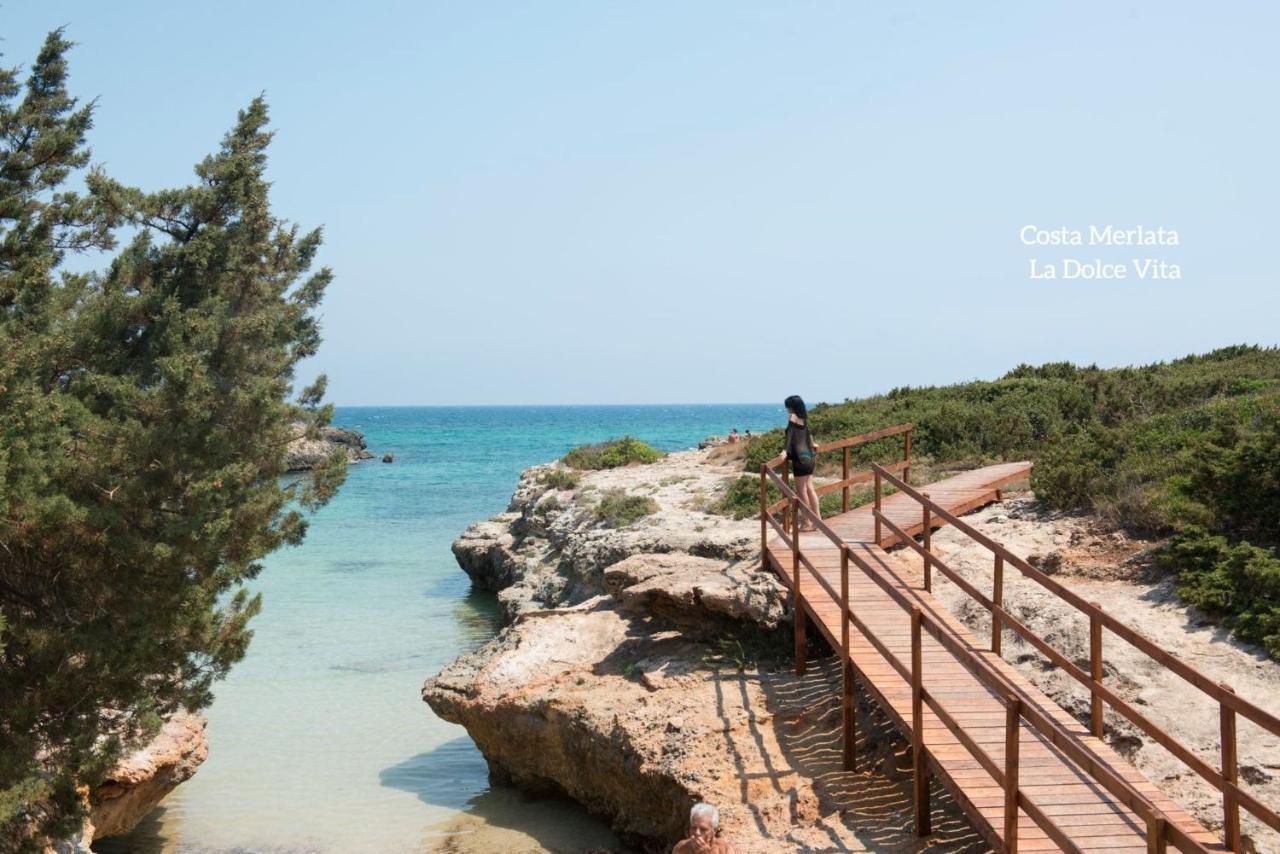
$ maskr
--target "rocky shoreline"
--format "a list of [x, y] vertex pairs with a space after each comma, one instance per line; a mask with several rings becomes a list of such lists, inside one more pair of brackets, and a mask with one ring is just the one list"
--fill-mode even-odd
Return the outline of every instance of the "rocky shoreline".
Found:
[[46, 845], [44, 854], [89, 854], [91, 843], [102, 839], [127, 835], [179, 784], [191, 778], [207, 757], [208, 747], [205, 732], [207, 719], [199, 714], [180, 712], [169, 717], [155, 736], [146, 744], [122, 757], [102, 782], [91, 790], [83, 791], [81, 796], [87, 798], [90, 813], [76, 836]]
[[[909, 832], [910, 794], [902, 743], [863, 697], [865, 771], [832, 787], [839, 755], [837, 668], [815, 666], [805, 678], [792, 673], [786, 592], [773, 576], [759, 570], [758, 521], [732, 519], [714, 511], [720, 496], [742, 471], [741, 450], [710, 449], [671, 454], [655, 464], [573, 474], [558, 464], [535, 466], [523, 474], [507, 512], [469, 527], [452, 546], [460, 564], [478, 587], [497, 591], [505, 628], [493, 641], [452, 663], [423, 686], [423, 698], [440, 717], [464, 726], [482, 752], [494, 777], [533, 791], [565, 793], [608, 821], [621, 838], [638, 850], [664, 851], [683, 834], [690, 805], [704, 799], [720, 806], [724, 833], [743, 851], [783, 851], [839, 845], [846, 850], [912, 850], [946, 844], [957, 850], [978, 845], [976, 836], [945, 798], [939, 803], [938, 835], [921, 843]], [[656, 510], [628, 527], [608, 528], [596, 515], [599, 498], [613, 489], [653, 499]], [[852, 821], [865, 807], [853, 793], [877, 790], [875, 818]]]
[[[922, 840], [911, 834], [908, 748], [868, 697], [859, 696], [859, 768], [852, 774], [840, 770], [839, 665], [816, 643], [807, 677], [793, 675], [786, 593], [772, 576], [758, 571], [758, 521], [735, 521], [714, 512], [718, 497], [741, 473], [741, 450], [711, 448], [670, 455], [656, 464], [573, 474], [559, 464], [536, 466], [523, 473], [507, 512], [469, 527], [452, 547], [459, 563], [478, 587], [497, 592], [505, 628], [492, 642], [450, 664], [423, 686], [423, 698], [440, 717], [464, 725], [496, 776], [528, 790], [566, 793], [611, 824], [622, 840], [642, 851], [665, 851], [681, 835], [690, 804], [707, 799], [721, 807], [723, 832], [742, 851], [846, 850], [850, 851], [987, 850], [946, 793], [935, 798], [934, 835]], [[1134, 626], [1208, 673], [1264, 704], [1280, 694], [1280, 666], [1178, 603], [1168, 580], [1152, 577], [1142, 557], [1152, 546], [1100, 528], [1088, 517], [1048, 512], [1027, 492], [968, 516], [970, 523], [1055, 572], [1075, 589], [1132, 619]], [[1159, 724], [1194, 744], [1212, 765], [1216, 748], [1217, 711], [1156, 701], [1179, 690], [1116, 642], [1104, 648], [1108, 682], [1137, 704], [1165, 708]], [[1215, 792], [1127, 723], [1109, 714], [1107, 738], [1157, 785], [1211, 828], [1221, 827], [1221, 807]], [[1068, 655], [1087, 642], [1087, 625], [1047, 600], [1033, 584], [1007, 581], [1006, 603]], [[1280, 801], [1280, 744], [1252, 732], [1241, 740], [1241, 776], [1266, 803]], [[1008, 636], [1005, 657], [1067, 709], [1087, 717], [1087, 705], [1065, 676]], [[990, 560], [946, 527], [932, 538], [938, 553], [982, 586], [989, 584]], [[610, 489], [652, 498], [656, 510], [628, 527], [608, 528], [597, 516], [598, 501]], [[941, 584], [936, 594], [980, 636], [989, 620], [950, 585]], [[1245, 831], [1254, 851], [1280, 851], [1272, 832], [1246, 818]]]
[[368, 451], [365, 437], [358, 431], [332, 426], [320, 428], [317, 438], [307, 438], [306, 425], [296, 421], [291, 427], [292, 438], [286, 449], [286, 467], [288, 472], [298, 472], [311, 470], [328, 458], [337, 450], [345, 452], [348, 463], [353, 463], [373, 458], [373, 454]]

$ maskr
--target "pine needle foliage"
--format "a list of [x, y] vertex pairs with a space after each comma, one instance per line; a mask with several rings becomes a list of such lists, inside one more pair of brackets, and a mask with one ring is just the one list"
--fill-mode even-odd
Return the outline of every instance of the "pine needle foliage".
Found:
[[[192, 186], [152, 193], [128, 187], [91, 168], [87, 141], [95, 104], [79, 104], [67, 91], [67, 39], [58, 31], [50, 34], [22, 84], [19, 68], [0, 72], [0, 838], [35, 842], [76, 828], [85, 805], [76, 788], [96, 784], [123, 750], [152, 734], [165, 714], [208, 705], [214, 683], [245, 655], [261, 600], [242, 589], [271, 551], [303, 540], [306, 512], [326, 502], [346, 474], [339, 454], [305, 480], [282, 480], [290, 422], [303, 420], [313, 431], [329, 421], [322, 378], [290, 403], [295, 365], [316, 351], [320, 338], [315, 312], [332, 273], [311, 267], [322, 239], [319, 230], [304, 232], [272, 215], [265, 172], [270, 135], [266, 102], [256, 98], [239, 116], [217, 151], [198, 164]], [[113, 250], [118, 232], [131, 237], [103, 272], [73, 275], [61, 268], [68, 253]], [[67, 183], [83, 173], [88, 192], [74, 192]]]

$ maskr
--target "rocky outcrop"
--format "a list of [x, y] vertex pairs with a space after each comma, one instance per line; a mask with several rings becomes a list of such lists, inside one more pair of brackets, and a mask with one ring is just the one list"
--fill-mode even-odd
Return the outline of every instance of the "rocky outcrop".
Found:
[[208, 751], [205, 736], [206, 719], [198, 714], [180, 713], [168, 719], [158, 734], [147, 745], [122, 759], [103, 783], [93, 790], [90, 797], [92, 809], [90, 840], [127, 834], [175, 787], [191, 777], [207, 756]]
[[305, 425], [298, 422], [292, 425], [292, 439], [286, 449], [286, 465], [288, 471], [293, 472], [310, 470], [339, 450], [345, 452], [348, 462], [356, 462], [372, 458], [363, 435], [357, 431], [330, 426], [321, 428], [316, 438], [307, 438]]
[[[798, 804], [816, 807], [812, 792], [784, 788], [748, 807], [735, 792], [733, 743], [751, 741], [761, 722], [755, 709], [726, 713], [714, 659], [717, 641], [742, 635], [757, 647], [773, 644], [769, 634], [786, 618], [785, 592], [776, 580], [758, 570], [758, 526], [713, 512], [720, 493], [738, 475], [734, 468], [707, 462], [706, 452], [674, 453], [653, 464], [599, 472], [572, 472], [557, 464], [531, 468], [523, 474], [506, 513], [469, 527], [452, 546], [459, 563], [477, 586], [497, 592], [508, 627], [493, 642], [451, 664], [424, 686], [423, 697], [439, 716], [466, 726], [495, 774], [528, 789], [564, 791], [634, 839], [669, 842], [683, 831], [689, 805], [704, 798], [723, 803], [725, 823], [760, 839], [750, 809], [773, 816], [766, 824], [782, 851]], [[658, 511], [630, 526], [608, 529], [595, 514], [597, 496], [615, 489], [652, 498]]]
[[[505, 623], [526, 611], [576, 604], [605, 591], [604, 569], [636, 554], [678, 554], [717, 559], [723, 563], [741, 560], [758, 552], [759, 527], [753, 522], [734, 520], [715, 511], [723, 491], [740, 473], [740, 461], [712, 462], [708, 452], [691, 451], [671, 454], [653, 464], [579, 473], [558, 464], [536, 466], [524, 471], [506, 513], [469, 527], [453, 545], [454, 556], [478, 586], [497, 591]], [[600, 496], [614, 490], [652, 498], [658, 510], [628, 526], [613, 529], [604, 524], [596, 512]]]
[[[77, 788], [78, 795], [89, 814], [76, 833], [66, 838], [35, 842], [35, 848], [46, 854], [91, 854], [90, 846], [96, 840], [129, 834], [177, 785], [191, 778], [207, 756], [205, 730], [207, 721], [202, 715], [180, 712], [167, 719], [156, 736], [139, 749], [121, 758], [100, 785], [92, 789], [84, 785]], [[12, 850], [0, 844], [0, 851]]]
[[[714, 512], [721, 494], [741, 473], [741, 457], [721, 448], [670, 455], [657, 463], [604, 472], [572, 473], [557, 464], [525, 471], [506, 513], [472, 526], [454, 543], [455, 556], [477, 586], [496, 591], [508, 625], [493, 641], [453, 662], [423, 686], [423, 698], [440, 717], [465, 726], [496, 776], [530, 790], [562, 791], [609, 821], [620, 835], [647, 851], [664, 851], [683, 834], [691, 804], [704, 799], [720, 807], [723, 833], [743, 852], [868, 849], [860, 835], [870, 829], [876, 850], [912, 850], [909, 779], [901, 774], [905, 745], [862, 696], [863, 767], [890, 769], [891, 781], [878, 772], [869, 788], [839, 771], [839, 668], [815, 663], [804, 678], [792, 673], [786, 592], [772, 575], [759, 571], [758, 522], [734, 520]], [[628, 528], [606, 529], [595, 516], [594, 499], [611, 488], [651, 497], [658, 510]], [[949, 826], [972, 848], [974, 840], [967, 823], [954, 817]]]
[[657, 616], [691, 637], [723, 635], [726, 629], [746, 623], [774, 630], [786, 616], [786, 590], [773, 574], [760, 570], [756, 561], [731, 563], [684, 554], [639, 554], [627, 558], [604, 570], [605, 585], [622, 610], [642, 616]]
[[[756, 674], [745, 676], [705, 665], [710, 648], [624, 612], [606, 595], [570, 608], [521, 618], [487, 646], [454, 662], [424, 686], [423, 697], [440, 717], [464, 725], [496, 775], [528, 790], [564, 792], [613, 824], [616, 831], [639, 842], [667, 843], [682, 836], [689, 807], [700, 799], [722, 804], [722, 825], [743, 851], [793, 851], [787, 839], [795, 813], [814, 821], [818, 816], [817, 801], [811, 787], [793, 772], [777, 774], [777, 788], [763, 786], [751, 805], [743, 804], [734, 772], [737, 745], [755, 745], [769, 718], [750, 708], [726, 707], [723, 696], [728, 691], [735, 706], [743, 690], [752, 692], [761, 711], [765, 705]], [[775, 737], [768, 736], [772, 754], [784, 765]], [[755, 827], [757, 814], [765, 826], [763, 832]], [[763, 759], [751, 763], [763, 771]]]

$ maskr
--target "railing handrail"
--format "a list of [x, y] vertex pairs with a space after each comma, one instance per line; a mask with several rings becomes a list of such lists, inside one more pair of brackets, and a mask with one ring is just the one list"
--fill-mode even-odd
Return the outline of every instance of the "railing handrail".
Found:
[[[1231, 815], [1237, 804], [1272, 828], [1280, 832], [1280, 814], [1265, 805], [1239, 787], [1235, 766], [1235, 714], [1239, 714], [1272, 734], [1280, 737], [1280, 719], [1163, 649], [1152, 640], [1042, 572], [998, 542], [985, 535], [891, 473], [889, 469], [873, 462], [871, 466], [877, 481], [883, 479], [993, 553], [1001, 563], [1007, 563], [1088, 617], [1091, 624], [1091, 673], [1087, 673], [1004, 608], [1002, 602], [985, 597], [944, 563], [926, 551], [879, 510], [872, 510], [879, 520], [888, 525], [903, 543], [926, 555], [926, 559], [994, 615], [993, 646], [998, 653], [998, 642], [994, 637], [1003, 625], [1011, 629], [1089, 690], [1095, 707], [1092, 724], [1095, 737], [1102, 737], [1101, 701], [1106, 702], [1223, 794], [1228, 848], [1238, 850], [1239, 818]], [[1220, 704], [1223, 768], [1218, 771], [1101, 682], [1101, 635], [1094, 626], [1106, 628]]]
[[[761, 466], [762, 533], [771, 524], [791, 549], [795, 563], [792, 587], [796, 612], [802, 607], [798, 569], [801, 563], [829, 597], [842, 607], [842, 619], [853, 625], [903, 678], [914, 684], [918, 695], [1002, 787], [1008, 778], [933, 696], [912, 677], [922, 669], [915, 667], [918, 651], [918, 638], [913, 638], [917, 651], [911, 669], [902, 663], [852, 610], [803, 553], [799, 535], [799, 515], [805, 515], [824, 536], [840, 549], [843, 564], [851, 561], [896, 603], [913, 616], [913, 621], [926, 631], [990, 690], [1016, 701], [1011, 719], [1015, 722], [1024, 719], [1082, 766], [1097, 782], [1136, 812], [1148, 825], [1150, 834], [1157, 834], [1184, 850], [1205, 851], [1205, 847], [1188, 837], [1167, 815], [1127, 781], [1112, 771], [1060, 724], [1031, 703], [1025, 692], [973, 651], [950, 627], [936, 620], [887, 582], [826, 524], [820, 515], [803, 503], [788, 483], [767, 463]], [[1017, 787], [1015, 774], [1012, 798], [1049, 837], [1070, 850], [1077, 850], [1063, 830]], [[794, 514], [791, 538], [773, 517], [772, 507], [767, 505], [766, 479], [773, 479]], [[912, 425], [900, 425], [907, 429], [888, 433], [883, 431], [852, 438], [870, 441], [910, 430]], [[878, 464], [872, 464], [872, 472], [885, 470]], [[920, 726], [916, 720], [912, 732]]]

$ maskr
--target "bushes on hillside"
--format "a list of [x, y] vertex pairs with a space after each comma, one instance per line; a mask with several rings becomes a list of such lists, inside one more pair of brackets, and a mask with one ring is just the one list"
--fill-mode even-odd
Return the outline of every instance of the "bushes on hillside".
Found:
[[[1220, 617], [1240, 634], [1280, 656], [1280, 569], [1273, 549], [1280, 545], [1280, 349], [1240, 345], [1144, 367], [1109, 369], [1058, 362], [1039, 366], [1021, 365], [997, 380], [927, 388], [897, 388], [882, 396], [811, 408], [810, 426], [819, 443], [904, 422], [914, 423], [913, 450], [917, 457], [955, 465], [1015, 458], [1033, 458], [1032, 485], [1039, 497], [1053, 507], [1091, 510], [1117, 526], [1159, 535], [1178, 535], [1160, 557], [1161, 565], [1178, 574], [1183, 597]], [[742, 519], [758, 509], [758, 480], [749, 476], [730, 488], [721, 507]], [[853, 449], [854, 466], [897, 459], [902, 450], [899, 436]], [[748, 471], [755, 471], [782, 448], [781, 430], [760, 436], [747, 447]]]
[[1225, 536], [1208, 534], [1202, 529], [1194, 528], [1175, 536], [1159, 556], [1159, 565], [1177, 574], [1179, 596], [1220, 619], [1243, 639], [1263, 645], [1271, 656], [1280, 657], [1280, 559], [1273, 550], [1241, 542], [1231, 545]]
[[[1107, 369], [1052, 363], [1036, 367], [1021, 365], [995, 381], [979, 381], [943, 387], [897, 388], [887, 394], [831, 405], [812, 406], [810, 422], [815, 440], [820, 443], [902, 422], [914, 422], [913, 450], [916, 455], [948, 461], [1036, 457], [1080, 432], [1099, 427], [1118, 428], [1155, 416], [1204, 405], [1214, 399], [1274, 393], [1280, 384], [1280, 349], [1236, 345], [1201, 355], [1134, 368]], [[781, 450], [782, 432], [778, 429], [753, 440], [748, 449], [747, 466], [753, 471]], [[901, 446], [898, 437], [854, 449], [854, 461], [861, 464], [871, 459], [892, 459]]]
[[563, 462], [570, 467], [583, 470], [593, 470], [608, 469], [634, 464], [645, 464], [655, 462], [663, 456], [662, 452], [633, 437], [627, 436], [620, 439], [575, 448], [565, 455]]

